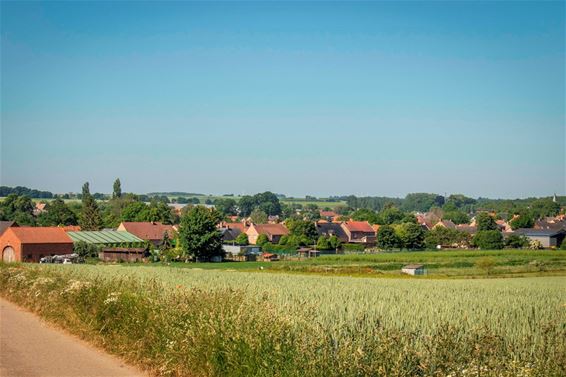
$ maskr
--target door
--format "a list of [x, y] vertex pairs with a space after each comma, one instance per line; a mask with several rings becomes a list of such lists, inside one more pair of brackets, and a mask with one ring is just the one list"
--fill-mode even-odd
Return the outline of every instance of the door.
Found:
[[2, 254], [2, 258], [3, 262], [9, 263], [11, 262], [15, 262], [15, 253], [13, 248], [9, 246], [8, 246], [3, 250]]

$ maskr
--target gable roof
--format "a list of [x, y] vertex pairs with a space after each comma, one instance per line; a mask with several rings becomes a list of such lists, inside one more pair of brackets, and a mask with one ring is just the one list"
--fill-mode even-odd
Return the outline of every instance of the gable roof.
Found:
[[241, 232], [245, 232], [248, 227], [247, 226], [247, 225], [242, 222], [223, 222], [218, 226], [221, 228], [233, 229], [237, 229]]
[[348, 242], [348, 237], [343, 228], [342, 228], [340, 223], [336, 223], [320, 222], [320, 221], [315, 224], [315, 226], [319, 235], [330, 236], [334, 235], [343, 242]]
[[278, 223], [276, 224], [252, 224], [255, 228], [259, 234], [273, 235], [277, 236], [278, 235], [283, 236], [281, 235], [286, 235], [289, 233], [288, 229], [282, 224]]
[[14, 221], [0, 221], [0, 235], [7, 229], [11, 227], [16, 227], [19, 225]]
[[435, 224], [434, 227], [438, 226], [442, 226], [451, 229], [456, 229], [456, 225], [450, 220], [442, 220]]
[[346, 228], [351, 232], [362, 232], [375, 234], [375, 231], [367, 221], [347, 221], [343, 223]]
[[143, 240], [162, 240], [165, 233], [167, 232], [170, 238], [173, 234], [175, 232], [175, 228], [171, 225], [166, 225], [159, 222], [123, 222], [119, 225], [122, 227], [128, 232]]
[[56, 227], [11, 227], [6, 230], [6, 232], [12, 232], [21, 243], [26, 244], [41, 244], [64, 243], [72, 243], [72, 240], [62, 228]]
[[320, 216], [323, 217], [333, 217], [337, 216], [336, 212], [332, 211], [327, 211], [321, 210], [320, 212]]

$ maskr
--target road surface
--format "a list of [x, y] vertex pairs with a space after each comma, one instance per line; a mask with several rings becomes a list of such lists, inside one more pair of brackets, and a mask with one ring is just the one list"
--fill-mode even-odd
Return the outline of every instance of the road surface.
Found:
[[49, 377], [103, 377], [126, 376], [143, 376], [142, 373], [126, 365], [118, 359], [101, 351], [74, 337], [50, 326], [31, 313], [5, 300], [0, 297], [0, 377]]

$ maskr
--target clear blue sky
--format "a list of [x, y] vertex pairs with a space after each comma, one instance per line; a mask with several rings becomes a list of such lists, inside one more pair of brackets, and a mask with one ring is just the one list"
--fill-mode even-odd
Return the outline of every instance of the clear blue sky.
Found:
[[244, 2], [147, 2], [1, 2], [1, 185], [21, 185], [58, 192], [79, 191], [82, 183], [89, 180], [93, 191], [110, 192], [113, 179], [120, 177], [126, 192], [181, 191], [212, 193], [253, 193], [266, 190], [297, 196], [344, 194], [403, 196], [409, 192], [462, 193], [472, 196], [517, 197], [565, 194], [565, 2], [423, 2]]

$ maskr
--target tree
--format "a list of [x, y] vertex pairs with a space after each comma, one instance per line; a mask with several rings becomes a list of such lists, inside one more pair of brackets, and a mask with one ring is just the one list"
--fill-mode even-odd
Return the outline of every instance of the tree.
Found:
[[357, 221], [367, 221], [371, 224], [375, 224], [379, 222], [380, 221], [380, 217], [375, 211], [368, 209], [366, 209], [362, 208], [362, 209], [355, 210], [351, 215], [352, 220]]
[[193, 207], [182, 217], [178, 233], [180, 244], [186, 255], [195, 258], [196, 260], [203, 259], [207, 260], [215, 256], [223, 256], [224, 252], [222, 246], [222, 238], [221, 234], [217, 228], [217, 225], [221, 218], [220, 214], [215, 210], [210, 210], [202, 206]]
[[285, 224], [288, 229], [291, 236], [295, 236], [302, 240], [304, 238], [307, 244], [312, 244], [317, 239], [318, 233], [315, 226], [314, 222], [298, 219], [288, 219]]
[[392, 226], [386, 225], [381, 225], [377, 233], [377, 245], [380, 249], [389, 250], [400, 247], [400, 242]]
[[234, 199], [230, 198], [223, 199], [219, 198], [214, 201], [215, 208], [224, 215], [237, 215], [237, 203]]
[[468, 215], [462, 211], [456, 210], [452, 211], [444, 212], [443, 219], [450, 220], [455, 224], [468, 224], [470, 220]]
[[339, 238], [337, 236], [333, 235], [329, 238], [329, 242], [332, 248], [333, 249], [337, 249], [341, 247], [341, 242]]
[[436, 206], [441, 207], [444, 203], [444, 197], [436, 194], [422, 193], [413, 193], [406, 195], [406, 196], [403, 202], [403, 209], [406, 211], [413, 211], [424, 212], [429, 211], [431, 207]]
[[249, 241], [248, 237], [246, 233], [242, 232], [237, 236], [235, 240], [236, 244], [243, 246], [245, 246], [249, 244]]
[[504, 245], [503, 237], [500, 231], [494, 230], [483, 230], [477, 232], [473, 239], [473, 243], [475, 246], [485, 250], [491, 250], [502, 249]]
[[268, 239], [267, 235], [263, 234], [260, 234], [257, 239], [256, 241], [256, 245], [262, 246], [268, 243], [269, 243], [269, 239]]
[[82, 188], [82, 208], [79, 222], [82, 230], [97, 230], [101, 229], [102, 225], [102, 220], [99, 208], [95, 200], [90, 193], [89, 187], [89, 183], [87, 181]]
[[521, 248], [529, 246], [529, 242], [528, 238], [523, 235], [522, 235], [513, 234], [509, 235], [505, 241], [505, 246], [512, 248]]
[[399, 223], [405, 216], [403, 212], [396, 207], [392, 206], [388, 206], [382, 210], [377, 214], [376, 223], [382, 225], [390, 225], [395, 223]]
[[521, 212], [509, 222], [509, 224], [513, 230], [521, 228], [532, 228], [534, 224], [534, 219], [531, 214], [526, 211], [519, 211]]
[[114, 183], [113, 186], [113, 191], [112, 198], [120, 198], [122, 195], [121, 187], [121, 183], [119, 178], [117, 178]]
[[401, 247], [412, 250], [416, 250], [424, 248], [425, 232], [423, 228], [419, 225], [414, 223], [403, 223], [397, 227], [396, 233], [399, 239]]
[[478, 233], [480, 231], [484, 231], [497, 230], [497, 223], [496, 223], [494, 218], [489, 214], [485, 212], [480, 212], [482, 213], [477, 214], [476, 219]]
[[73, 225], [77, 225], [77, 217], [75, 213], [68, 207], [62, 199], [57, 198], [47, 204], [44, 212], [41, 213], [38, 218], [38, 222], [43, 226]]
[[144, 219], [146, 215], [148, 209], [146, 204], [142, 202], [138, 201], [133, 201], [127, 204], [126, 204], [122, 211], [121, 216], [121, 220], [126, 222], [141, 221], [145, 221]]
[[256, 207], [252, 212], [250, 216], [253, 223], [259, 224], [263, 224], [267, 223], [268, 219], [268, 217], [266, 213], [260, 209]]
[[330, 243], [328, 238], [325, 236], [321, 235], [318, 239], [317, 241], [316, 248], [319, 250], [330, 250], [332, 247]]
[[16, 221], [20, 225], [35, 225], [35, 220], [33, 213], [35, 205], [29, 196], [12, 193], [7, 196], [4, 200], [0, 202], [0, 220]]
[[426, 247], [430, 249], [434, 249], [438, 246], [456, 246], [464, 244], [468, 244], [470, 236], [466, 233], [456, 229], [452, 229], [443, 227], [437, 227], [426, 233], [425, 238], [425, 243]]

